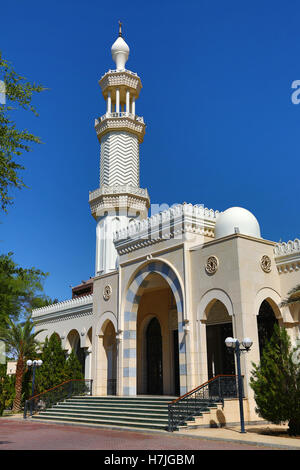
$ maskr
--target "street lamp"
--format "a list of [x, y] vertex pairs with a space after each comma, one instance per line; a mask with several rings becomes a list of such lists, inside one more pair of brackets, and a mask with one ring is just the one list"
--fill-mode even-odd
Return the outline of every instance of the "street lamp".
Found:
[[41, 360], [27, 360], [27, 366], [29, 367], [33, 367], [33, 371], [32, 386], [32, 397], [34, 393], [35, 375], [36, 367], [40, 367], [43, 363], [43, 361]]
[[243, 348], [240, 347], [240, 343], [237, 338], [228, 337], [224, 340], [227, 347], [232, 349], [236, 355], [237, 361], [238, 383], [239, 405], [240, 409], [240, 413], [241, 433], [245, 433], [244, 421], [243, 400], [243, 387], [241, 371], [240, 360], [240, 356], [242, 351], [249, 351], [253, 343], [250, 338], [243, 338], [242, 343]]

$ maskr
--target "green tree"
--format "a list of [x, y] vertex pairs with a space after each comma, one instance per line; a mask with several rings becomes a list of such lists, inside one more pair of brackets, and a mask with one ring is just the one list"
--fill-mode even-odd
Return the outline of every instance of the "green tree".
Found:
[[5, 324], [5, 320], [8, 316], [15, 321], [28, 317], [32, 309], [44, 306], [51, 303], [51, 299], [44, 294], [43, 289], [43, 284], [48, 274], [43, 272], [39, 269], [33, 268], [26, 269], [22, 268], [16, 264], [12, 257], [13, 253], [0, 255], [0, 326]]
[[254, 368], [250, 381], [250, 385], [254, 391], [257, 406], [256, 410], [262, 418], [275, 424], [287, 421], [289, 426], [288, 432], [292, 435], [300, 435], [300, 359], [299, 361], [300, 345], [293, 349], [286, 329], [275, 325], [273, 334], [270, 340], [264, 348], [260, 363], [258, 365], [252, 364]]
[[66, 367], [68, 378], [69, 380], [74, 379], [80, 380], [85, 378], [84, 377], [82, 370], [82, 366], [78, 358], [73, 349], [72, 349], [71, 353], [68, 358], [67, 360]]
[[30, 358], [31, 359], [35, 356], [40, 345], [36, 338], [39, 333], [44, 330], [33, 331], [35, 324], [29, 317], [25, 322], [16, 324], [9, 318], [7, 318], [5, 326], [0, 327], [0, 339], [4, 341], [8, 348], [8, 354], [12, 355], [17, 360], [15, 382], [15, 396], [13, 404], [13, 411], [17, 412], [21, 410], [22, 394], [23, 378], [26, 367], [26, 360]]
[[7, 375], [6, 371], [7, 369], [7, 364], [0, 364], [0, 416], [2, 416], [5, 409], [10, 409], [12, 406], [15, 394], [15, 375]]
[[283, 300], [280, 305], [282, 307], [284, 307], [297, 304], [300, 305], [300, 284], [298, 284], [292, 289], [288, 292], [286, 299]]
[[43, 363], [41, 367], [36, 370], [36, 389], [37, 393], [41, 393], [69, 379], [69, 372], [67, 368], [66, 358], [66, 354], [61, 345], [61, 341], [57, 334], [53, 333], [50, 338], [46, 337], [40, 358], [42, 359]]
[[11, 118], [11, 113], [15, 108], [11, 105], [15, 105], [19, 108], [32, 111], [36, 116], [38, 115], [32, 104], [32, 99], [34, 94], [45, 90], [44, 86], [27, 81], [26, 78], [16, 73], [11, 64], [3, 58], [1, 51], [0, 54], [0, 80], [5, 92], [5, 100], [0, 100], [0, 206], [3, 211], [7, 212], [8, 205], [12, 203], [13, 198], [9, 195], [10, 189], [15, 188], [19, 189], [26, 186], [19, 174], [24, 167], [18, 160], [22, 153], [30, 151], [32, 143], [41, 143], [40, 138], [31, 133], [26, 129], [18, 130], [15, 123]]

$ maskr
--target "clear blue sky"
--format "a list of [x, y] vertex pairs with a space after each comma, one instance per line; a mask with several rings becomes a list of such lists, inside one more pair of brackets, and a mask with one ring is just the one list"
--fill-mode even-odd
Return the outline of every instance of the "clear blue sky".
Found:
[[292, 82], [300, 78], [300, 4], [296, 1], [185, 1], [169, 0], [145, 2], [137, 1], [54, 1], [49, 2], [18, 0], [1, 4], [0, 48], [5, 58], [13, 63], [16, 70], [31, 80], [45, 85], [49, 90], [35, 97], [34, 103], [39, 113], [38, 119], [29, 113], [18, 115], [17, 125], [28, 129], [41, 137], [44, 145], [37, 145], [22, 159], [26, 169], [22, 175], [29, 188], [17, 192], [14, 204], [7, 215], [1, 215], [0, 252], [15, 252], [15, 261], [24, 267], [35, 266], [51, 274], [45, 284], [46, 293], [61, 300], [70, 298], [70, 287], [94, 275], [95, 225], [88, 204], [88, 191], [98, 188], [99, 164], [99, 147], [94, 128], [94, 119], [106, 112], [98, 81], [109, 68], [114, 68], [109, 49], [117, 37], [119, 18], [123, 23], [124, 36], [132, 51], [126, 67], [140, 74], [143, 87], [137, 106], [137, 114], [144, 116], [147, 125], [145, 140], [141, 147], [141, 186], [148, 189], [152, 203], [202, 203], [207, 207], [222, 211], [231, 206], [242, 206], [253, 212], [260, 223], [263, 237], [275, 241], [286, 241], [300, 236], [299, 199], [300, 107], [291, 102]]

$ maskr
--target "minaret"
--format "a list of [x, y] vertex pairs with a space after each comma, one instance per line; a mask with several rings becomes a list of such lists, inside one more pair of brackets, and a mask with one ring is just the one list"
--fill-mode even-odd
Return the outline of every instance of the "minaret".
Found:
[[113, 241], [113, 233], [118, 230], [127, 226], [131, 220], [147, 218], [150, 202], [147, 190], [139, 187], [139, 147], [143, 140], [145, 132], [145, 126], [143, 118], [136, 115], [135, 103], [138, 98], [142, 85], [139, 76], [135, 73], [125, 69], [129, 54], [129, 48], [122, 36], [121, 24], [119, 21], [119, 36], [112, 46], [111, 51], [113, 60], [116, 64], [116, 69], [108, 71], [99, 81], [103, 96], [106, 102], [106, 113], [99, 118], [95, 120], [95, 127], [100, 146], [100, 175], [99, 188], [94, 191], [90, 192], [89, 199], [92, 215], [97, 220], [96, 239], [96, 274], [103, 274], [117, 269], [118, 265], [117, 253]]

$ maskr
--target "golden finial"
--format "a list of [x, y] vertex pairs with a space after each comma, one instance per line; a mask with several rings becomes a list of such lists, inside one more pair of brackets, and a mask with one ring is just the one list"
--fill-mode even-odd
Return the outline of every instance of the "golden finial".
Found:
[[119, 23], [118, 21], [119, 25], [119, 37], [122, 37], [122, 23], [119, 19]]

